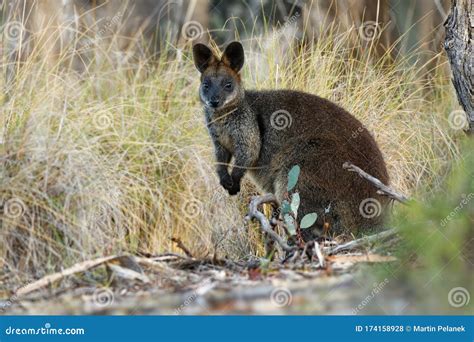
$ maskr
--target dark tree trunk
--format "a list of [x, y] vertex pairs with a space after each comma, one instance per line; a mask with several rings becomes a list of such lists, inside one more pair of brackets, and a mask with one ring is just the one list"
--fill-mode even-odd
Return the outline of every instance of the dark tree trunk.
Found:
[[470, 135], [474, 135], [474, 43], [474, 0], [452, 0], [451, 11], [444, 25], [446, 30], [445, 49], [449, 59], [453, 76], [452, 81], [457, 93], [458, 99], [466, 114], [469, 125], [467, 131]]

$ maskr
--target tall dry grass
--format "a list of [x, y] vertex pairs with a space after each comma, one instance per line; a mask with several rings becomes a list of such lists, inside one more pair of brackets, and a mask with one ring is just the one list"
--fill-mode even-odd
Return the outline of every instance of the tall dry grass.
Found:
[[[104, 58], [93, 60], [86, 73], [78, 74], [65, 70], [62, 56], [54, 63], [45, 63], [41, 51], [36, 51], [19, 70], [9, 100], [2, 105], [1, 114], [4, 129], [0, 146], [0, 198], [2, 202], [0, 237], [0, 263], [19, 281], [25, 281], [68, 266], [82, 260], [114, 253], [157, 253], [174, 250], [170, 237], [179, 237], [197, 256], [214, 255], [242, 258], [260, 253], [257, 229], [245, 225], [243, 215], [251, 185], [239, 196], [230, 198], [220, 187], [214, 172], [212, 152], [197, 94], [199, 79], [192, 63], [189, 44], [182, 49], [170, 46], [154, 64], [141, 62], [130, 70], [130, 65], [120, 65], [108, 58], [106, 49], [94, 52]], [[404, 193], [416, 195], [421, 184], [436, 187], [457, 155], [456, 132], [448, 125], [447, 116], [457, 106], [448, 77], [440, 72], [428, 87], [418, 71], [420, 67], [402, 59], [390, 65], [373, 62], [370, 46], [365, 53], [354, 56], [349, 35], [330, 35], [305, 48], [297, 44], [282, 45], [282, 31], [246, 41], [248, 61], [242, 76], [247, 88], [289, 88], [302, 90], [329, 98], [346, 108], [363, 122], [375, 136], [386, 158], [393, 186]]]

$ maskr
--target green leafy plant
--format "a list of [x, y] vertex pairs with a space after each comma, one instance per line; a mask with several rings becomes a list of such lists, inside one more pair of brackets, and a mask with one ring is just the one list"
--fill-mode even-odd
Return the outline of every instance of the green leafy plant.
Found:
[[306, 214], [301, 220], [298, 226], [298, 211], [301, 201], [299, 193], [295, 191], [290, 196], [290, 192], [295, 189], [298, 181], [301, 169], [298, 165], [294, 165], [288, 173], [288, 177], [287, 190], [288, 192], [287, 199], [283, 200], [280, 209], [281, 215], [287, 228], [289, 234], [293, 236], [297, 235], [298, 229], [305, 229], [309, 228], [314, 225], [317, 219], [317, 213], [312, 213]]
[[300, 172], [300, 168], [297, 164], [290, 169], [290, 170], [288, 174], [288, 178], [287, 191], [289, 192], [296, 186], [299, 176]]

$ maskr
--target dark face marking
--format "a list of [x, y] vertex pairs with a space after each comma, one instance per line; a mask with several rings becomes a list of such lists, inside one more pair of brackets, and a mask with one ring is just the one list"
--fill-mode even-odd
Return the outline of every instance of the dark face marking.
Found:
[[233, 72], [224, 67], [217, 67], [212, 70], [208, 69], [202, 76], [200, 90], [200, 99], [206, 107], [214, 109], [220, 109], [232, 103], [237, 99], [240, 89], [240, 82], [233, 73]]

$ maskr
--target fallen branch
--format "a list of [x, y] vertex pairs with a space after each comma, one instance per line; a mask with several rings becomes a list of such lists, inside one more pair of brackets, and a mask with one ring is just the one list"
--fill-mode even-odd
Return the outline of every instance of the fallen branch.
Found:
[[109, 256], [92, 260], [88, 260], [80, 263], [78, 263], [67, 269], [44, 277], [25, 286], [18, 289], [15, 294], [18, 297], [24, 296], [41, 288], [45, 287], [66, 277], [78, 273], [83, 272], [109, 262], [117, 260], [124, 256]]
[[369, 245], [377, 241], [382, 241], [396, 236], [398, 230], [394, 229], [390, 229], [379, 233], [374, 235], [368, 236], [355, 240], [349, 242], [335, 247], [329, 250], [328, 255], [336, 254], [342, 251], [346, 251], [356, 249], [365, 246]]
[[389, 187], [383, 183], [378, 179], [374, 177], [355, 165], [346, 161], [343, 165], [343, 168], [351, 172], [356, 172], [361, 177], [372, 183], [375, 187], [379, 189], [377, 192], [378, 194], [387, 196], [402, 203], [406, 204], [410, 199], [402, 194], [401, 194]]
[[328, 260], [332, 263], [348, 263], [346, 262], [353, 263], [381, 263], [392, 262], [397, 261], [397, 258], [393, 256], [389, 256], [377, 254], [368, 254], [358, 255], [348, 254], [328, 256]]
[[266, 194], [262, 196], [254, 196], [250, 202], [249, 207], [249, 212], [247, 215], [247, 219], [256, 219], [260, 222], [260, 226], [263, 231], [276, 242], [287, 252], [295, 251], [298, 248], [295, 246], [289, 246], [272, 228], [270, 222], [264, 214], [258, 210], [258, 206], [264, 203], [273, 203], [277, 204], [276, 197], [272, 194]]

